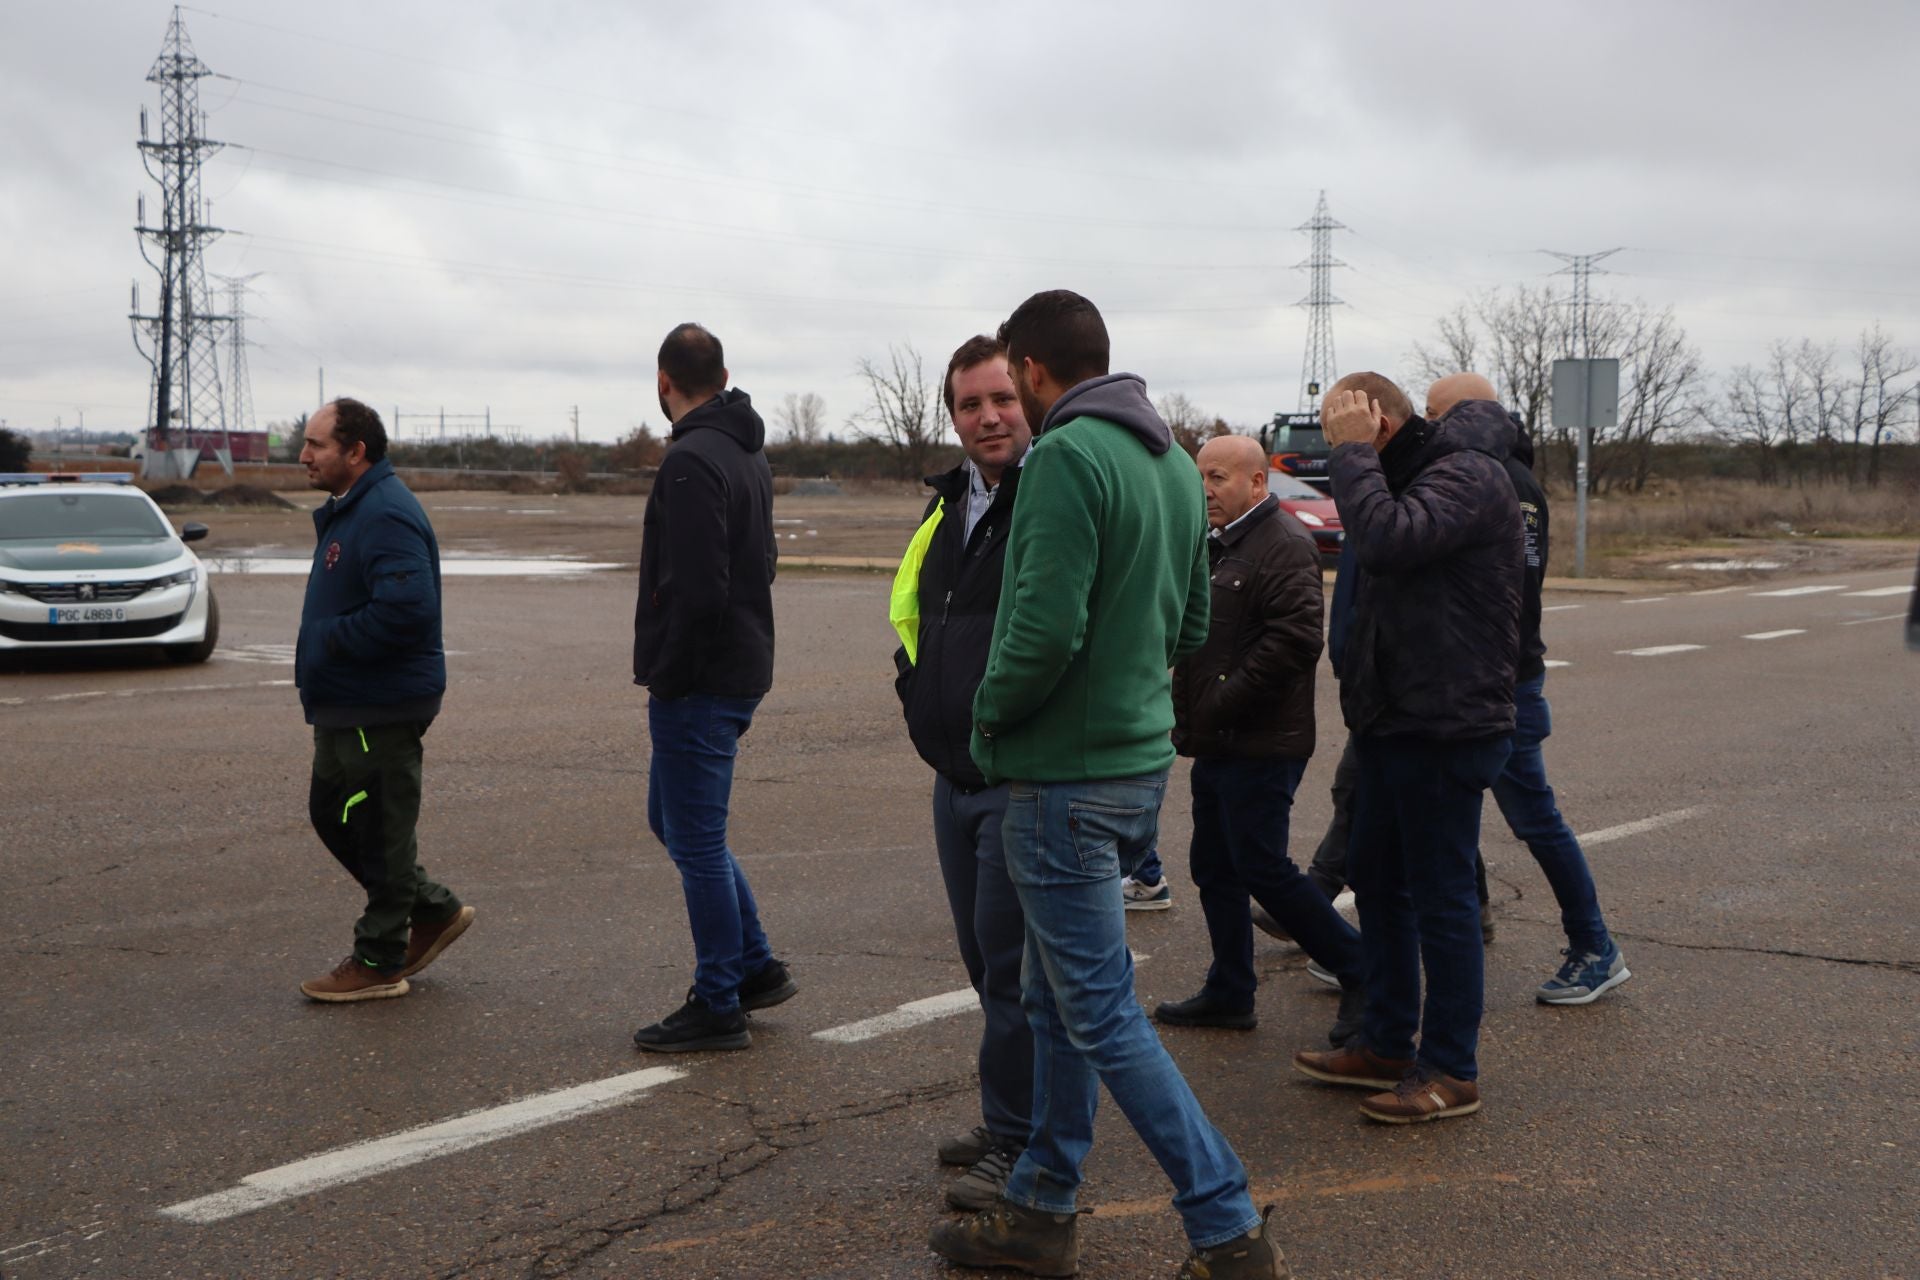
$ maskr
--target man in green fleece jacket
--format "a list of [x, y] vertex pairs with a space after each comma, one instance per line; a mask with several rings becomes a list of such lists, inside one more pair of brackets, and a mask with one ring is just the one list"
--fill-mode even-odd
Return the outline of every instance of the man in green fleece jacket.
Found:
[[1253, 1208], [1242, 1163], [1206, 1115], [1137, 1003], [1120, 881], [1153, 846], [1173, 748], [1169, 667], [1204, 643], [1210, 622], [1205, 503], [1198, 471], [1148, 401], [1140, 377], [1109, 373], [1109, 341], [1097, 308], [1078, 294], [1056, 289], [1029, 298], [998, 331], [1029, 423], [1036, 425], [1005, 552], [1005, 574], [987, 670], [975, 696], [972, 756], [989, 782], [1009, 784], [1002, 850], [1027, 921], [1022, 1002], [1036, 1039], [1032, 1133], [995, 1207], [935, 1230], [931, 1248], [952, 1263], [1071, 1275], [1078, 1264], [1076, 1197], [1102, 1083], [1170, 1178], [1193, 1253], [1187, 1270], [1219, 1279], [1286, 1275], [1266, 1218]]

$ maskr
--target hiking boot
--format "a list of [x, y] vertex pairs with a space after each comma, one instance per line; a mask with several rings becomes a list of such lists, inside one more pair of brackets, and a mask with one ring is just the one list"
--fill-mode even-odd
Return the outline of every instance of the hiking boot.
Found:
[[739, 1008], [723, 1013], [714, 1011], [690, 988], [686, 1000], [681, 1007], [658, 1022], [635, 1031], [633, 1038], [637, 1048], [652, 1052], [679, 1052], [742, 1049], [749, 1047], [751, 1040], [744, 1011]]
[[1024, 1149], [1024, 1143], [998, 1139], [992, 1147], [946, 1190], [946, 1201], [952, 1208], [965, 1211], [981, 1211], [989, 1209], [998, 1201], [1013, 1167]]
[[742, 982], [738, 990], [739, 1007], [744, 1011], [766, 1009], [783, 1003], [794, 996], [798, 989], [786, 966], [777, 959], [771, 959], [754, 974]]
[[1336, 1020], [1329, 1032], [1329, 1043], [1336, 1048], [1341, 1048], [1352, 1042], [1360, 1035], [1368, 1002], [1364, 984], [1356, 977], [1349, 985], [1342, 988]]
[[1297, 945], [1291, 935], [1285, 931], [1267, 910], [1255, 902], [1251, 908], [1251, 919], [1254, 926], [1262, 932], [1280, 942]]
[[953, 1166], [968, 1167], [976, 1163], [992, 1149], [995, 1143], [995, 1136], [982, 1124], [966, 1134], [942, 1140], [937, 1146], [937, 1158], [941, 1164]]
[[415, 975], [432, 963], [440, 954], [466, 931], [475, 918], [475, 909], [471, 906], [463, 906], [452, 916], [441, 922], [429, 924], [415, 923], [411, 928], [407, 950], [399, 976], [405, 978]]
[[1253, 1030], [1257, 1025], [1257, 1018], [1253, 1010], [1236, 1008], [1203, 990], [1187, 1000], [1159, 1002], [1154, 1011], [1155, 1020], [1166, 1025], [1244, 1030]]
[[1543, 1003], [1561, 1005], [1580, 1005], [1590, 1003], [1631, 977], [1618, 944], [1609, 938], [1606, 952], [1577, 954], [1571, 947], [1561, 951], [1565, 961], [1554, 977], [1536, 990], [1536, 999]]
[[1407, 1074], [1391, 1091], [1371, 1096], [1361, 1102], [1359, 1108], [1363, 1115], [1380, 1122], [1399, 1124], [1415, 1123], [1470, 1114], [1479, 1110], [1481, 1102], [1476, 1082], [1458, 1080], [1430, 1069], [1420, 1068]]
[[1177, 1274], [1176, 1280], [1291, 1280], [1292, 1275], [1281, 1249], [1271, 1234], [1271, 1217], [1275, 1206], [1269, 1205], [1263, 1210], [1260, 1224], [1247, 1234], [1204, 1250], [1194, 1249]]
[[1123, 907], [1128, 911], [1156, 911], [1169, 909], [1172, 904], [1170, 885], [1163, 879], [1149, 883], [1135, 880], [1131, 877], [1122, 877]]
[[1341, 979], [1317, 961], [1309, 960], [1306, 969], [1308, 976], [1323, 984], [1336, 989], [1342, 989]]
[[1299, 1051], [1293, 1057], [1294, 1068], [1303, 1074], [1325, 1083], [1391, 1090], [1413, 1069], [1414, 1061], [1387, 1058], [1375, 1053], [1363, 1043], [1356, 1040], [1344, 1047], [1326, 1051]]
[[349, 955], [327, 974], [302, 982], [300, 990], [311, 999], [323, 1002], [349, 1002], [399, 997], [408, 993], [411, 987], [398, 967], [382, 969], [370, 966], [354, 955]]
[[977, 1268], [1005, 1267], [1044, 1277], [1069, 1277], [1078, 1271], [1077, 1215], [1053, 1213], [1026, 1208], [1001, 1199], [987, 1210], [935, 1227], [928, 1243], [933, 1252], [950, 1263]]

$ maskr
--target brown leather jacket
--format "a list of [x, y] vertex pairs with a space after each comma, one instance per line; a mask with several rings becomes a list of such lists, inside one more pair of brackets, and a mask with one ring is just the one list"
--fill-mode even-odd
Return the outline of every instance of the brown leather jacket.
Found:
[[1319, 557], [1308, 532], [1270, 496], [1238, 525], [1209, 541], [1212, 617], [1208, 639], [1199, 651], [1173, 668], [1172, 687], [1176, 724], [1171, 740], [1185, 756], [1310, 757], [1315, 744], [1314, 675], [1322, 645], [1323, 586]]

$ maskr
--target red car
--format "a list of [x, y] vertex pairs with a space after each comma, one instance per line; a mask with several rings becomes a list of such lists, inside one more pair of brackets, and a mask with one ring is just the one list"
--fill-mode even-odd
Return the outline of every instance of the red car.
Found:
[[1335, 503], [1327, 493], [1295, 477], [1277, 470], [1270, 470], [1268, 474], [1268, 492], [1277, 497], [1281, 508], [1291, 514], [1303, 524], [1312, 537], [1325, 565], [1332, 566], [1337, 562], [1344, 536], [1342, 525]]

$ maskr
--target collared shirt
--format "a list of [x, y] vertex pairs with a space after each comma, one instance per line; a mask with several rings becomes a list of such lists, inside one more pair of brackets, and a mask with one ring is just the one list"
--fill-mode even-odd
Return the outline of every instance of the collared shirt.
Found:
[[1208, 533], [1210, 550], [1228, 545], [1237, 540], [1245, 525], [1270, 507], [1278, 507], [1278, 498], [1269, 494], [1258, 503], [1226, 526], [1219, 528], [1210, 528]]
[[[976, 464], [968, 458], [965, 462], [968, 480], [967, 500], [963, 536], [963, 542], [970, 543], [974, 531], [979, 521], [989, 509], [999, 488], [999, 484], [987, 485]], [[1027, 455], [1023, 454], [1015, 463], [1015, 467], [1024, 467]]]

